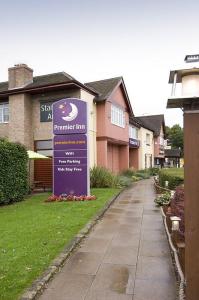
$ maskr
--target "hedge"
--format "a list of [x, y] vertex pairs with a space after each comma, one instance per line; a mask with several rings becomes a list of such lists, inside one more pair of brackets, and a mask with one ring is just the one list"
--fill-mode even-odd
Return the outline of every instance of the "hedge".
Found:
[[8, 141], [0, 138], [0, 204], [8, 204], [14, 202], [21, 201], [28, 192], [28, 173], [27, 166], [28, 158], [26, 148], [20, 144], [8, 142]]
[[165, 185], [165, 181], [168, 181], [169, 186], [168, 184], [169, 189], [174, 189], [178, 186], [182, 184], [183, 184], [184, 180], [184, 169], [182, 168], [172, 168], [168, 169], [161, 169], [159, 172], [159, 182], [160, 186], [164, 187]]

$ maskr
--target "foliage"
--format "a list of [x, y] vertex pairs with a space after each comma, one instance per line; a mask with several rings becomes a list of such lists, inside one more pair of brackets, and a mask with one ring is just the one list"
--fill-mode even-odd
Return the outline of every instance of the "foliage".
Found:
[[112, 172], [105, 168], [104, 167], [94, 166], [90, 171], [90, 184], [91, 188], [103, 188], [110, 187], [108, 188], [120, 186], [119, 185], [119, 177], [113, 174]]
[[135, 176], [141, 179], [149, 179], [150, 178], [150, 174], [149, 170], [145, 169], [147, 170], [141, 170], [137, 171], [135, 175], [137, 175]]
[[182, 184], [184, 180], [184, 169], [182, 168], [170, 168], [168, 169], [164, 168], [166, 169], [161, 169], [159, 172], [159, 182], [160, 186], [165, 187], [165, 181], [168, 181], [169, 185], [169, 189], [174, 189], [178, 186]]
[[133, 176], [132, 177], [133, 182], [139, 181], [141, 178], [135, 175]]
[[39, 195], [35, 195], [22, 202], [19, 202], [12, 205], [0, 207], [0, 226], [1, 230], [0, 249], [0, 300], [12, 300], [19, 299], [21, 293], [48, 267], [51, 262], [64, 248], [79, 231], [98, 211], [104, 207], [108, 200], [118, 193], [119, 189], [92, 189], [92, 194], [96, 195], [98, 201], [77, 201], [62, 203], [64, 202], [47, 204], [43, 201], [50, 195], [46, 193]]
[[158, 196], [154, 201], [158, 207], [159, 206], [168, 205], [170, 202], [171, 195], [170, 192], [167, 192], [163, 194]]
[[131, 177], [135, 175], [136, 171], [131, 168], [127, 169], [122, 172], [122, 175], [127, 177]]
[[156, 167], [152, 167], [148, 169], [151, 176], [154, 176], [159, 174], [159, 171], [160, 169]]
[[126, 176], [119, 176], [119, 185], [122, 187], [126, 187], [132, 184], [133, 180], [133, 179]]
[[171, 128], [167, 127], [166, 128], [166, 134], [168, 139], [171, 144], [171, 147], [174, 149], [179, 149], [179, 147], [182, 151], [183, 152], [184, 145], [183, 140], [183, 128], [178, 124], [174, 125]]
[[170, 203], [171, 210], [171, 214], [174, 216], [180, 217], [181, 219], [180, 223], [180, 227], [179, 231], [182, 236], [184, 236], [185, 231], [184, 218], [184, 187], [182, 186], [178, 187], [177, 187], [173, 198], [171, 200], [171, 205]]
[[16, 143], [11, 143], [4, 139], [0, 139], [0, 168], [1, 172], [0, 181], [0, 204], [6, 204], [23, 200], [24, 196], [28, 191], [28, 177], [27, 166], [28, 158], [27, 153], [25, 147], [20, 144]]

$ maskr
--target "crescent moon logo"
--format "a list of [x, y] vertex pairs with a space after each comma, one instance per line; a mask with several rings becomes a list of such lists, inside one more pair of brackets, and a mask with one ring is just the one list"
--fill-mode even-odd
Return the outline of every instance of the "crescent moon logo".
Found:
[[66, 116], [65, 116], [61, 118], [65, 121], [70, 121], [68, 122], [72, 121], [77, 117], [78, 113], [78, 109], [76, 105], [72, 103], [68, 104], [71, 106], [71, 112]]

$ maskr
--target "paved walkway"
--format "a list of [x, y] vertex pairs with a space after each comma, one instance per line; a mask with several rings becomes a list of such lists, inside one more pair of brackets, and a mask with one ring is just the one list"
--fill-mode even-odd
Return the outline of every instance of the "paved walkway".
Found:
[[128, 189], [124, 191], [116, 201], [109, 209], [82, 244], [80, 248], [72, 255], [60, 272], [53, 280], [40, 298], [40, 300], [149, 300], [175, 300], [176, 293], [175, 278], [171, 260], [170, 253], [159, 209], [155, 208], [153, 201], [155, 197], [152, 180], [151, 179], [138, 182]]

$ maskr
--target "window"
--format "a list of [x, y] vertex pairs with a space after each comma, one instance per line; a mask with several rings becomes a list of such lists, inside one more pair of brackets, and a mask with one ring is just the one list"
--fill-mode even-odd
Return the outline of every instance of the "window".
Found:
[[113, 105], [111, 105], [111, 123], [120, 127], [125, 128], [125, 114], [123, 110], [117, 106]]
[[146, 136], [146, 145], [149, 145], [150, 147], [150, 134], [147, 133]]
[[160, 136], [160, 145], [163, 146], [164, 146], [164, 138]]
[[52, 146], [52, 140], [39, 140], [41, 141], [36, 141], [36, 149], [37, 153], [47, 156], [52, 157], [53, 153]]
[[138, 129], [134, 127], [130, 126], [129, 129], [129, 137], [133, 139], [138, 139]]
[[0, 103], [0, 123], [8, 123], [9, 121], [9, 110], [8, 103]]

